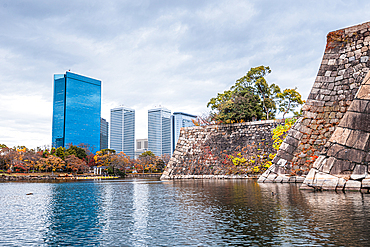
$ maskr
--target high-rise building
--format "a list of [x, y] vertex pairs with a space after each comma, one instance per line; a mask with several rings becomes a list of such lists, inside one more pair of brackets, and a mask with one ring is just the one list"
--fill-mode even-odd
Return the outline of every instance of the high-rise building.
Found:
[[107, 119], [101, 118], [100, 135], [100, 149], [107, 149], [108, 147], [108, 137], [109, 123], [105, 120]]
[[134, 159], [135, 151], [135, 110], [121, 106], [113, 109], [111, 109], [110, 134], [110, 149], [114, 149], [117, 153], [122, 152]]
[[135, 158], [136, 160], [139, 156], [139, 155], [146, 151], [148, 151], [148, 139], [146, 138], [144, 139], [136, 139], [136, 143]]
[[148, 110], [148, 149], [153, 152], [156, 156], [160, 156], [164, 154], [171, 155], [171, 111], [165, 108], [162, 107]]
[[172, 152], [174, 151], [180, 134], [180, 129], [184, 127], [190, 127], [194, 126], [194, 124], [192, 120], [195, 120], [197, 116], [181, 112], [174, 112], [172, 116], [171, 115], [172, 129]]
[[100, 150], [100, 138], [101, 104], [101, 81], [69, 72], [64, 73], [66, 74], [54, 74], [54, 81], [53, 108], [52, 133], [52, 147], [65, 147], [71, 144], [75, 145], [84, 144], [88, 146], [91, 150], [93, 152]]

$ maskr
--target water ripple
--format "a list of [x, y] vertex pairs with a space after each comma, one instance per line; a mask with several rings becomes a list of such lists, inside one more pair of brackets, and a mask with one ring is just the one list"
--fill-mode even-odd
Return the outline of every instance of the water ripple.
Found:
[[364, 246], [369, 242], [370, 224], [369, 196], [356, 193], [338, 194], [330, 192], [318, 193], [300, 191], [297, 185], [258, 184], [252, 180], [203, 180], [169, 181], [127, 179], [111, 181], [90, 181], [55, 183], [0, 183], [0, 246], [185, 246], [341, 246]]

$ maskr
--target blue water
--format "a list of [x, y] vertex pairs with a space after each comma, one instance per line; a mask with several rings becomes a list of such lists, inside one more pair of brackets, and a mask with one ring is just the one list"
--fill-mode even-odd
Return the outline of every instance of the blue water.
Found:
[[316, 193], [299, 190], [297, 185], [281, 184], [258, 184], [253, 180], [200, 180], [170, 181], [127, 179], [125, 180], [68, 182], [58, 183], [25, 183], [18, 182], [0, 183], [0, 246], [361, 246], [369, 245], [370, 227], [370, 195], [363, 195], [359, 193], [346, 193], [322, 192]]

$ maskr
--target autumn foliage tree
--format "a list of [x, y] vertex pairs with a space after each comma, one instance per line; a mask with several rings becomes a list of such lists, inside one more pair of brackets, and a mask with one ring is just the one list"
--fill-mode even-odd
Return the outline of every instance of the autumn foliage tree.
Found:
[[65, 161], [67, 170], [69, 171], [78, 172], [86, 172], [88, 168], [88, 167], [85, 161], [79, 158], [72, 154], [73, 155], [70, 155], [66, 156]]
[[305, 102], [301, 100], [301, 96], [296, 89], [285, 89], [282, 93], [279, 86], [273, 83], [269, 84], [266, 79], [266, 76], [271, 73], [271, 69], [262, 65], [251, 69], [243, 77], [239, 78], [231, 88], [222, 93], [218, 93], [216, 97], [210, 99], [206, 106], [211, 108], [211, 114], [214, 120], [219, 123], [227, 123], [242, 122], [263, 119], [274, 119], [278, 110], [283, 113], [283, 116], [290, 112], [294, 112], [294, 109]]

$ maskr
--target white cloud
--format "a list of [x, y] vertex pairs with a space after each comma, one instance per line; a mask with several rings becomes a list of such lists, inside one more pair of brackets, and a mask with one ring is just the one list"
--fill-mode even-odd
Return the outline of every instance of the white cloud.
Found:
[[34, 148], [45, 145], [50, 144], [51, 140], [51, 121], [52, 105], [50, 101], [43, 99], [41, 95], [27, 95], [13, 94], [11, 95], [0, 95], [0, 115], [2, 120], [0, 126], [0, 143], [3, 143], [10, 147], [20, 145], [24, 145], [30, 148]]
[[53, 74], [63, 73], [67, 70], [102, 80], [103, 84], [102, 116], [110, 122], [109, 109], [123, 104], [136, 110], [136, 136], [141, 138], [147, 135], [147, 110], [160, 103], [171, 110], [198, 114], [207, 111], [206, 104], [210, 98], [227, 89], [253, 66], [270, 65], [272, 72], [267, 81], [279, 84], [283, 88], [293, 88], [297, 86], [303, 97], [307, 97], [317, 72], [324, 50], [326, 34], [330, 31], [366, 21], [363, 16], [367, 16], [366, 10], [370, 5], [365, 1], [268, 1], [216, 0], [211, 2], [203, 1], [109, 1], [79, 0], [71, 2], [59, 1], [6, 1], [0, 7], [0, 21], [5, 24], [0, 26], [0, 117], [0, 141], [10, 145], [27, 145], [33, 147], [51, 142], [52, 90]]

